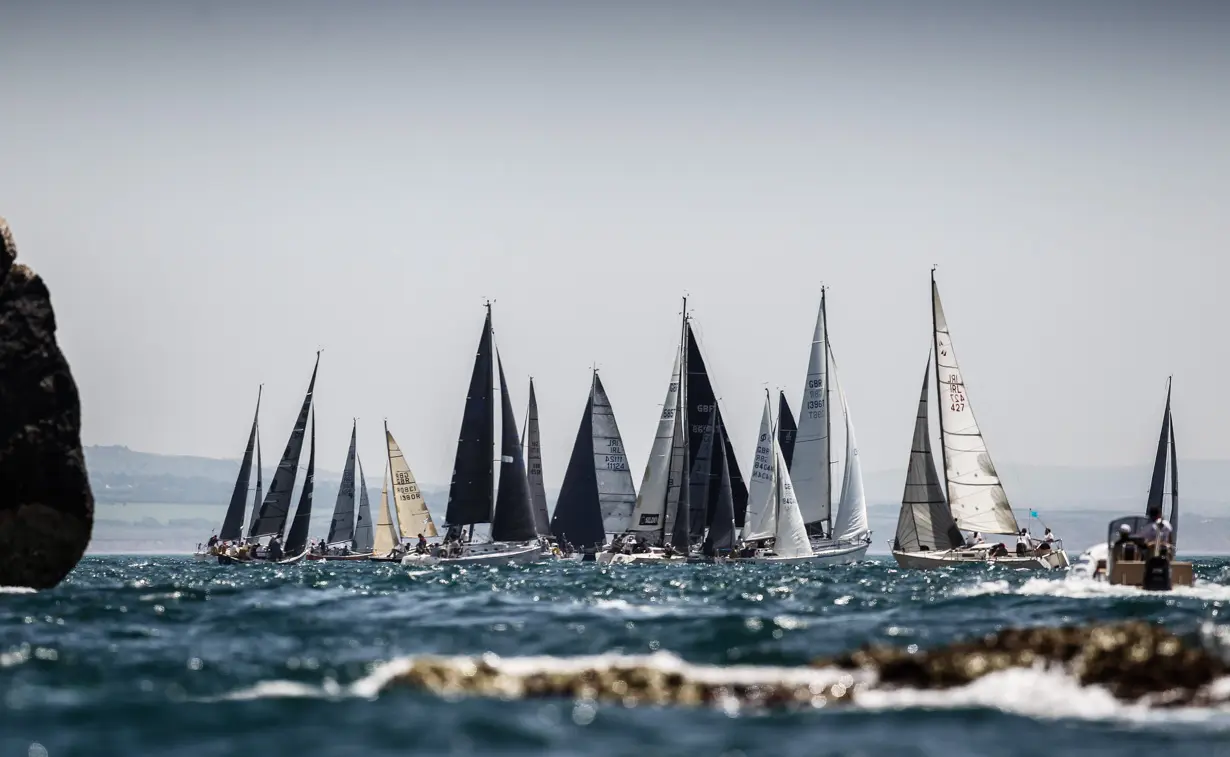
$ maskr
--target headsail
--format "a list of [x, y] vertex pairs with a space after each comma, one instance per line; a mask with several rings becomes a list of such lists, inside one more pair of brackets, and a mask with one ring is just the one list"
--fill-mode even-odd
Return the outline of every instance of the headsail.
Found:
[[437, 531], [415, 478], [400, 448], [388, 430], [386, 421], [385, 428], [390, 475], [393, 485], [393, 496], [401, 538], [412, 539], [421, 534], [425, 537], [433, 537], [437, 535]]
[[493, 514], [494, 454], [494, 411], [492, 320], [489, 303], [464, 409], [445, 519], [448, 526], [459, 526], [490, 522]]
[[710, 489], [716, 494], [721, 484], [716, 478], [723, 473], [714, 461], [721, 450], [722, 439], [716, 439], [718, 429], [716, 407], [708, 413], [708, 422], [703, 425], [693, 425], [693, 431], [702, 436], [701, 443], [692, 461], [689, 476], [689, 534], [692, 543], [698, 543], [703, 540], [709, 517]]
[[291, 525], [284, 548], [287, 555], [298, 555], [305, 551], [307, 546], [310, 524], [314, 483], [314, 466], [316, 433], [314, 415], [313, 410], [309, 460], [304, 483], [294, 519]]
[[498, 490], [491, 526], [491, 537], [492, 541], [515, 542], [532, 540], [538, 537], [531, 505], [525, 466], [515, 422], [515, 418], [501, 362], [497, 360], [501, 392], [502, 416], [502, 450]]
[[258, 425], [256, 443], [256, 482], [251, 513], [247, 529], [247, 533], [251, 534], [254, 530], [259, 514], [260, 506], [263, 501], [263, 466], [261, 450], [259, 426]]
[[794, 493], [792, 482], [779, 446], [774, 439], [775, 473], [778, 502], [774, 548], [774, 552], [780, 557], [799, 557], [810, 556], [814, 554], [799, 505]]
[[922, 385], [901, 508], [898, 520], [894, 548], [901, 551], [914, 552], [926, 548], [932, 550], [948, 550], [963, 545], [964, 540], [949, 511], [934, 463], [930, 440], [928, 416], [928, 401], [930, 362], [929, 355]]
[[1171, 504], [1169, 519], [1172, 529], [1172, 544], [1177, 543], [1178, 511], [1177, 455], [1174, 444], [1174, 431], [1171, 410], [1171, 383], [1168, 378], [1166, 401], [1146, 509], [1146, 514], [1162, 511], [1166, 488], [1167, 456], [1169, 461]]
[[797, 433], [797, 424], [784, 392], [779, 390], [779, 399], [777, 433], [779, 445], [781, 446], [784, 459], [788, 470], [792, 464], [795, 441]]
[[869, 532], [867, 507], [864, 491], [863, 478], [854, 428], [848, 403], [837, 372], [835, 359], [832, 355], [830, 346], [830, 362], [834, 382], [842, 408], [845, 422], [846, 443], [844, 472], [837, 516], [832, 535], [838, 539], [855, 541], [863, 538]]
[[526, 453], [528, 483], [536, 530], [539, 535], [550, 535], [551, 531], [546, 498], [542, 462], [538, 410], [532, 376], [529, 383], [529, 401], [526, 425], [527, 446]]
[[670, 484], [677, 415], [679, 400], [681, 355], [677, 350], [670, 380], [657, 431], [634, 506], [632, 521], [628, 531], [643, 533], [652, 541], [663, 532], [666, 515], [667, 492]]
[[382, 478], [382, 488], [379, 519], [376, 525], [372, 550], [376, 555], [385, 555], [391, 552], [398, 543], [397, 533], [394, 528], [388, 495], [388, 472], [387, 467]]
[[582, 418], [551, 521], [552, 534], [560, 541], [566, 541], [579, 547], [598, 546], [604, 543], [605, 538], [595, 462], [595, 442], [593, 428], [594, 389], [591, 385], [591, 391]]
[[719, 484], [719, 491], [703, 546], [705, 553], [711, 555], [730, 552], [735, 546], [735, 530], [733, 501], [725, 447], [725, 439], [720, 426], [715, 431], [717, 437], [715, 445], [715, 465], [719, 470], [718, 480]]
[[357, 421], [352, 423], [352, 434], [328, 535], [325, 542], [330, 545], [343, 544], [351, 544], [354, 538], [355, 524], [355, 474]]
[[592, 461], [596, 476], [598, 497], [604, 530], [608, 533], [623, 533], [631, 527], [633, 510], [636, 503], [636, 492], [613, 408], [597, 371], [593, 375], [592, 400]]
[[359, 473], [359, 485], [360, 489], [359, 498], [359, 505], [352, 547], [352, 551], [356, 553], [367, 553], [372, 551], [374, 538], [372, 517], [366, 484], [360, 457], [356, 456]]
[[808, 526], [831, 520], [831, 466], [829, 406], [829, 378], [825, 302], [823, 292], [811, 345], [804, 395], [800, 407], [792, 460], [788, 467], [804, 521]]
[[998, 534], [1016, 533], [1019, 528], [967, 398], [965, 382], [959, 368], [937, 287], [932, 273], [933, 315], [941, 441], [950, 510], [958, 526], [964, 530]]
[[[731, 464], [730, 473], [737, 522], [742, 524], [747, 506], [747, 487], [739, 470], [724, 422], [719, 400], [716, 396], [692, 322], [689, 318], [686, 322], [686, 349], [687, 381], [684, 390], [687, 401], [687, 412], [691, 425], [687, 430], [689, 439], [688, 457], [690, 461], [700, 461], [700, 450], [704, 442], [711, 412], [715, 414], [715, 427], [722, 428], [726, 453]], [[696, 511], [712, 512], [720, 489], [710, 470], [708, 485], [702, 490], [707, 498], [701, 503], [693, 501], [692, 506]], [[697, 496], [696, 492], [690, 492], [691, 497]]]
[[752, 470], [750, 475], [749, 502], [742, 538], [747, 541], [770, 538], [775, 534], [777, 514], [777, 488], [775, 474], [774, 456], [775, 442], [773, 434], [769, 395], [766, 390], [765, 401]]
[[238, 540], [242, 535], [253, 456], [257, 435], [260, 404], [261, 389], [258, 389], [258, 401], [247, 444], [228, 508], [218, 538], [224, 541]]
[[318, 370], [320, 354], [318, 350], [309, 386], [293, 429], [266, 496], [261, 505], [257, 519], [249, 533], [250, 538], [282, 534], [288, 518], [291, 498], [297, 473], [303, 440], [305, 435], [309, 411], [312, 405], [314, 385]]

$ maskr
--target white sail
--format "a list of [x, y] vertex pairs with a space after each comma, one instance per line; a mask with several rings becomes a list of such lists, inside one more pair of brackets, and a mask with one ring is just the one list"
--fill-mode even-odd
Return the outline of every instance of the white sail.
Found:
[[748, 540], [768, 538], [774, 536], [777, 513], [777, 489], [774, 475], [773, 452], [773, 432], [769, 400], [767, 392], [753, 465], [750, 474], [748, 501], [742, 538]]
[[1019, 528], [967, 398], [966, 387], [958, 365], [938, 291], [933, 278], [932, 284], [941, 442], [944, 453], [949, 507], [958, 526], [963, 530], [999, 534], [1017, 533]]
[[847, 400], [837, 374], [836, 364], [830, 352], [831, 371], [841, 404], [845, 421], [846, 443], [844, 472], [838, 511], [833, 530], [833, 534], [836, 538], [846, 540], [858, 540], [869, 532], [866, 502], [862, 474], [854, 428]]
[[592, 399], [591, 420], [593, 451], [599, 503], [605, 533], [619, 534], [630, 530], [633, 522], [633, 512], [636, 502], [636, 492], [612, 406], [599, 377], [595, 372]]
[[778, 501], [776, 531], [773, 551], [780, 557], [803, 557], [813, 555], [803, 516], [794, 492], [790, 474], [781, 452], [780, 447], [774, 438], [774, 463], [776, 470]]
[[829, 430], [829, 376], [826, 344], [827, 340], [825, 307], [822, 299], [813, 337], [803, 399], [799, 409], [796, 437], [790, 471], [804, 521], [810, 523], [831, 519], [830, 489], [831, 461]]
[[379, 517], [376, 526], [373, 544], [373, 554], [378, 555], [385, 555], [393, 550], [398, 541], [389, 504], [388, 491], [388, 473], [387, 468], [382, 481], [382, 490]]
[[386, 426], [386, 435], [389, 463], [393, 487], [394, 500], [401, 538], [416, 538], [420, 534], [426, 537], [433, 537], [437, 535], [437, 530], [415, 479], [399, 447]]
[[661, 533], [665, 522], [667, 493], [671, 476], [672, 452], [675, 446], [676, 413], [680, 388], [680, 355], [677, 351], [671, 376], [671, 380], [665, 400], [658, 428], [635, 503], [628, 532]]

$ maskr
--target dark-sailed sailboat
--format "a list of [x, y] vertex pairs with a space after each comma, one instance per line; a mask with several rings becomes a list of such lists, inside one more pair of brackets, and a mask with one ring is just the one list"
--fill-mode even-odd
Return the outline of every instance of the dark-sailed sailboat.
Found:
[[[446, 556], [440, 562], [461, 562], [473, 564], [501, 564], [534, 562], [542, 557], [531, 499], [526, 468], [503, 367], [494, 343], [491, 307], [487, 302], [485, 320], [464, 408], [446, 514]], [[500, 386], [501, 448], [498, 487], [495, 475], [495, 372]], [[475, 542], [475, 527], [488, 524], [490, 542]]]
[[298, 505], [287, 536], [284, 551], [289, 557], [279, 562], [286, 564], [297, 562], [307, 556], [311, 513], [314, 488], [314, 469], [316, 432], [313, 408], [312, 415], [312, 429], [310, 443], [309, 460], [304, 483]]
[[[356, 528], [356, 488], [355, 479], [357, 459], [357, 420], [352, 423], [352, 434], [328, 534], [324, 542], [325, 551], [321, 553], [310, 552], [306, 559], [317, 560], [365, 560], [371, 555], [370, 550], [366, 553], [358, 551], [358, 532]], [[371, 539], [370, 512], [367, 513], [367, 538]]]
[[630, 525], [636, 498], [634, 484], [612, 407], [596, 368], [592, 375], [591, 388], [551, 521], [551, 530], [557, 540], [581, 549], [585, 559], [589, 559], [605, 544], [607, 534], [623, 534]]
[[253, 523], [261, 500], [262, 481], [259, 436], [259, 417], [261, 396], [263, 392], [263, 384], [258, 390], [258, 399], [249, 437], [228, 507], [221, 528], [211, 540], [212, 543], [206, 546], [199, 545], [193, 556], [197, 559], [212, 559], [218, 554], [220, 544], [239, 541], [243, 535], [247, 495], [253, 464], [253, 454], [255, 449], [257, 479], [252, 508]]
[[[1073, 567], [1070, 577], [1106, 580], [1111, 584], [1132, 586], [1148, 590], [1169, 590], [1175, 586], [1191, 586], [1194, 580], [1193, 567], [1190, 562], [1176, 560], [1179, 510], [1177, 458], [1174, 427], [1171, 411], [1171, 379], [1168, 378], [1166, 400], [1146, 505], [1146, 515], [1122, 517], [1109, 522], [1107, 543], [1096, 545], [1085, 552]], [[1163, 514], [1167, 491], [1171, 500], [1168, 520]]]
[[[280, 542], [289, 517], [290, 502], [297, 474], [309, 414], [312, 408], [314, 387], [319, 365], [320, 354], [318, 350], [310, 382], [293, 429], [269, 488], [249, 527], [243, 552], [220, 554], [217, 559], [223, 564], [247, 561], [250, 554], [259, 554], [257, 541], [267, 537], [270, 541], [261, 555], [267, 559], [282, 560], [285, 550]], [[313, 478], [309, 474], [308, 483]]]
[[533, 378], [529, 379], [529, 402], [526, 415], [525, 432], [526, 443], [522, 445], [527, 464], [527, 478], [536, 531], [539, 537], [548, 537], [552, 536], [547, 506], [542, 460], [538, 410]]

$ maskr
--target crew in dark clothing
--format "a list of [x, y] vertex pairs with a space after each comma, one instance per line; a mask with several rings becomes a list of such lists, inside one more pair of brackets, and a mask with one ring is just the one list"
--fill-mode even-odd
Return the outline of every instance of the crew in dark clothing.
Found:
[[426, 554], [428, 550], [428, 543], [425, 537], [422, 533], [418, 533], [418, 543], [415, 551], [419, 554]]

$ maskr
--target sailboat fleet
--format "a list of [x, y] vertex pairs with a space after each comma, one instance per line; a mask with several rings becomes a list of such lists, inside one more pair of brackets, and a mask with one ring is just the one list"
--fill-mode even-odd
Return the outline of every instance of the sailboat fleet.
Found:
[[[612, 404], [596, 367], [555, 507], [549, 510], [545, 487], [537, 398], [531, 377], [528, 407], [519, 433], [488, 304], [464, 404], [444, 521], [438, 528], [404, 455], [385, 423], [386, 456], [380, 504], [373, 520], [362, 463], [356, 451], [358, 425], [355, 421], [329, 531], [309, 547], [316, 442], [313, 395], [320, 354], [281, 460], [263, 497], [259, 421], [261, 391], [234, 489], [220, 530], [196, 556], [228, 564], [258, 561], [342, 560], [431, 565], [507, 565], [566, 558], [616, 565], [716, 562], [844, 564], [864, 559], [871, 540], [858, 446], [849, 402], [839, 377], [822, 289], [798, 414], [792, 412], [785, 392], [766, 393], [757, 440], [747, 478], [743, 475], [685, 298], [679, 329], [679, 339], [653, 444], [638, 487], [634, 480]], [[1017, 520], [972, 408], [932, 269], [932, 338], [920, 393], [892, 554], [900, 568], [921, 569], [989, 562], [1030, 570], [1069, 567], [1061, 542], [1049, 540], [1035, 545]], [[309, 419], [311, 423], [308, 463], [293, 520], [290, 505]], [[1162, 446], [1174, 449], [1168, 390]], [[984, 534], [1018, 537], [1017, 551], [984, 540]], [[931, 436], [931, 405], [936, 406], [939, 468]], [[1160, 507], [1161, 482], [1150, 498], [1150, 513]], [[1159, 449], [1159, 467], [1164, 470], [1165, 449]], [[252, 516], [244, 521], [250, 491]]]

